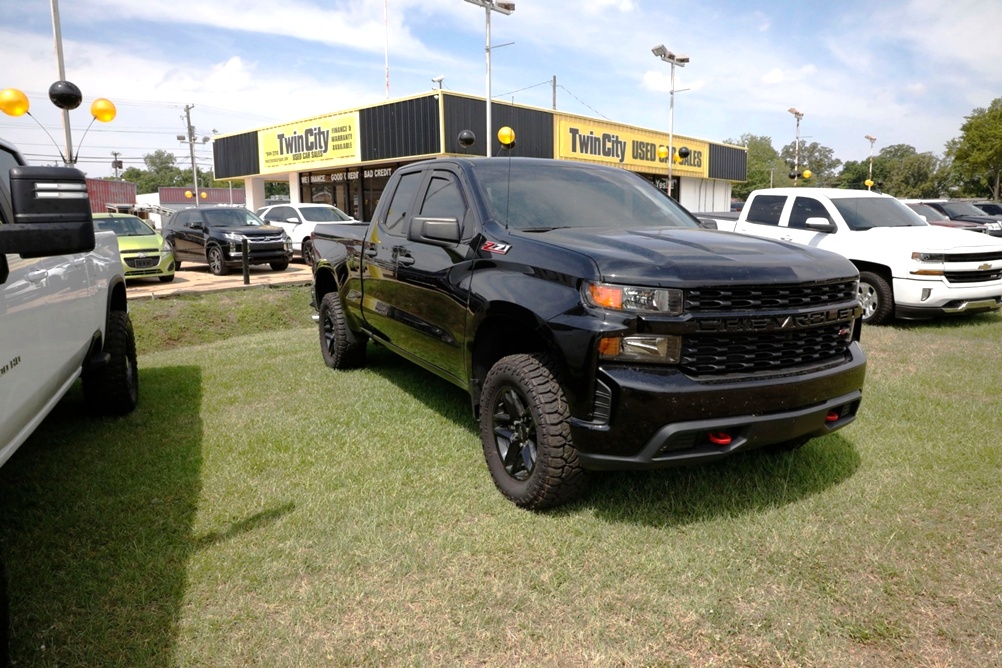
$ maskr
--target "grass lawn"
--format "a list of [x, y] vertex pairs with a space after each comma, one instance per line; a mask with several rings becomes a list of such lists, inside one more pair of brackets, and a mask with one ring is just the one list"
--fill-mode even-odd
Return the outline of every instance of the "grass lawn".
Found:
[[0, 546], [10, 577], [14, 666], [506, 666], [945, 667], [1002, 665], [1002, 526], [998, 512], [1002, 455], [999, 445], [1002, 315], [864, 329], [870, 363], [861, 416], [851, 427], [788, 455], [748, 454], [699, 468], [603, 475], [587, 498], [552, 513], [530, 514], [505, 501], [489, 479], [467, 397], [459, 390], [376, 347], [363, 371], [333, 372], [322, 363], [307, 288], [256, 290], [134, 303], [132, 310], [140, 353], [141, 403], [135, 414], [119, 419], [89, 419], [77, 387], [0, 472]]

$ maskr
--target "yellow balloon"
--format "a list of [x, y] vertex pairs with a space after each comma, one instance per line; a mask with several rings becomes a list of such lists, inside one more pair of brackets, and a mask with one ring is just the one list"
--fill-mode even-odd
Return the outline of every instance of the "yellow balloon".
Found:
[[674, 163], [679, 164], [681, 163], [683, 159], [682, 160], [681, 156], [676, 153], [673, 157], [673, 159]]
[[203, 199], [203, 200], [207, 198], [207, 194], [205, 191], [201, 191], [199, 196]]
[[28, 112], [30, 105], [28, 98], [23, 92], [17, 89], [10, 88], [0, 91], [0, 108], [5, 114], [16, 117], [24, 115]]
[[668, 148], [662, 145], [657, 148], [657, 155], [660, 160], [665, 160], [668, 155]]
[[808, 179], [812, 176], [812, 172], [809, 170], [804, 170], [802, 174], [802, 175], [804, 179]]
[[115, 118], [117, 113], [116, 107], [111, 101], [104, 98], [97, 98], [92, 104], [90, 109], [93, 117], [100, 122], [109, 122]]
[[185, 197], [189, 199], [193, 197], [193, 193], [189, 190], [186, 190], [184, 194]]
[[869, 179], [867, 179], [864, 181], [864, 185], [865, 185], [869, 188], [873, 186], [875, 182]]
[[498, 130], [498, 138], [501, 144], [507, 147], [513, 145], [515, 142], [515, 133], [513, 129], [508, 126], [504, 126]]

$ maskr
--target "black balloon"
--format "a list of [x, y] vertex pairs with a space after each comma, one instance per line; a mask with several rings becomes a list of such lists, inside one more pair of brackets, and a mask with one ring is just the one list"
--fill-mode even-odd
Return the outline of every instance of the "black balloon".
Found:
[[475, 135], [471, 130], [462, 130], [458, 136], [458, 140], [459, 144], [465, 148], [468, 148], [474, 144], [476, 140]]
[[82, 98], [82, 94], [79, 88], [71, 82], [67, 81], [57, 81], [50, 86], [49, 91], [49, 97], [53, 104], [61, 109], [68, 110], [72, 110], [76, 108], [81, 104]]

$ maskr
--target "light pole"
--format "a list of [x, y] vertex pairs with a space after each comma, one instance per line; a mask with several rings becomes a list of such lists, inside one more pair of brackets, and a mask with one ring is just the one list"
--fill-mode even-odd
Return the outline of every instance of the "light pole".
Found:
[[800, 175], [799, 168], [799, 145], [800, 133], [799, 135], [800, 122], [803, 118], [804, 114], [795, 108], [791, 107], [788, 111], [795, 116], [796, 120], [795, 166], [794, 173], [794, 185], [796, 186]]
[[670, 99], [669, 118], [668, 174], [668, 186], [669, 196], [673, 196], [673, 165], [675, 158], [675, 154], [673, 144], [673, 128], [674, 106], [675, 84], [675, 66], [684, 67], [690, 60], [687, 55], [677, 55], [670, 51], [662, 44], [652, 48], [652, 53], [661, 60], [667, 62], [671, 65]]
[[490, 158], [492, 154], [491, 143], [492, 145], [491, 92], [491, 12], [496, 11], [507, 16], [514, 12], [516, 5], [512, 2], [500, 2], [496, 0], [466, 0], [466, 2], [485, 8], [486, 16], [486, 111], [486, 156]]
[[872, 189], [873, 182], [872, 178], [873, 174], [873, 150], [874, 144], [877, 138], [868, 134], [863, 137], [870, 142], [869, 171], [869, 176], [865, 184], [868, 190]]

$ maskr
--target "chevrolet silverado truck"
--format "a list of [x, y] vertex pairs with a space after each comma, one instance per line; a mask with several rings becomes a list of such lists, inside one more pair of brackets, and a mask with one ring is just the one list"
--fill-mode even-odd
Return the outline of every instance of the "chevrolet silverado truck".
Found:
[[[132, 411], [138, 402], [138, 375], [132, 325], [127, 312], [125, 279], [114, 232], [94, 232], [84, 173], [72, 168], [25, 166], [24, 160], [12, 145], [0, 140], [0, 465], [7, 462], [81, 376], [85, 400], [97, 413], [119, 415]], [[0, 666], [7, 666], [7, 613], [6, 578], [0, 573]]]
[[716, 460], [755, 447], [790, 449], [851, 424], [860, 406], [867, 358], [859, 344], [861, 325], [856, 268], [835, 253], [701, 228], [695, 218], [647, 181], [628, 171], [575, 162], [524, 158], [446, 158], [405, 165], [393, 174], [369, 223], [317, 224], [313, 238], [318, 257], [313, 286], [322, 356], [334, 370], [362, 366], [370, 339], [469, 392], [488, 468], [497, 488], [520, 508], [539, 509], [560, 505], [582, 494], [593, 470], [654, 468]]
[[868, 191], [824, 188], [773, 188], [753, 191], [737, 217], [725, 214], [700, 214], [702, 220], [715, 222], [718, 229], [830, 250], [847, 258], [860, 270], [859, 297], [864, 310], [863, 321], [868, 324], [885, 324], [894, 318], [923, 319], [946, 315], [990, 312], [1002, 309], [1002, 240], [988, 235], [931, 225], [897, 199]]

